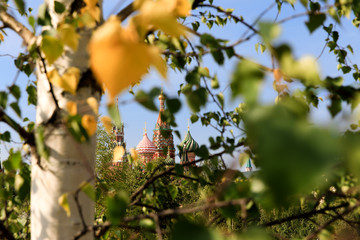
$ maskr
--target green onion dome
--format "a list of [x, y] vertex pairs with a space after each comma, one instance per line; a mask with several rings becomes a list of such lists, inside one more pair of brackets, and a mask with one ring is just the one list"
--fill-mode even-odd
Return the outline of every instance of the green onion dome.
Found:
[[179, 144], [180, 148], [181, 149], [185, 152], [194, 152], [199, 146], [198, 144], [192, 137], [189, 130], [188, 131], [183, 141]]

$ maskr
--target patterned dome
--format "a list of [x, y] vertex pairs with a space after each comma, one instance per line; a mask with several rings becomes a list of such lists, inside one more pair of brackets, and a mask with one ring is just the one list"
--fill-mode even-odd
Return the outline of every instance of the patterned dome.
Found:
[[148, 137], [146, 131], [145, 133], [142, 140], [139, 143], [136, 148], [136, 149], [139, 154], [148, 153], [154, 153], [156, 149], [154, 144], [152, 143]]
[[194, 152], [199, 146], [198, 144], [192, 137], [189, 130], [188, 130], [187, 134], [184, 139], [179, 145], [182, 150], [188, 152]]

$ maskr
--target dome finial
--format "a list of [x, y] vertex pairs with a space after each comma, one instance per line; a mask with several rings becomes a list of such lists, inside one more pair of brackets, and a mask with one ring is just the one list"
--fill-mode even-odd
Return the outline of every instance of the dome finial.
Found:
[[190, 117], [188, 120], [188, 132], [190, 128]]
[[148, 134], [147, 133], [146, 124], [146, 120], [145, 122], [145, 126], [143, 130], [144, 130], [144, 135]]

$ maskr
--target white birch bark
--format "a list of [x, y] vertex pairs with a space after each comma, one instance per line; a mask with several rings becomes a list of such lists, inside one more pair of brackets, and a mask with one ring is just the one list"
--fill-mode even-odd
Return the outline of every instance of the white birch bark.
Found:
[[[62, 240], [71, 239], [83, 229], [82, 219], [72, 195], [83, 181], [94, 180], [94, 169], [96, 141], [95, 136], [92, 136], [90, 141], [85, 143], [78, 143], [71, 135], [64, 124], [62, 114], [56, 114], [56, 107], [54, 99], [50, 93], [50, 86], [40, 59], [37, 64], [37, 73], [38, 100], [36, 118], [37, 127], [41, 124], [45, 127], [45, 144], [49, 150], [50, 156], [48, 160], [41, 158], [40, 163], [36, 157], [32, 156], [31, 211], [31, 236], [33, 240], [43, 239]], [[46, 66], [47, 71], [56, 68], [61, 76], [68, 67], [73, 66], [79, 68], [82, 74], [88, 70], [88, 54], [86, 48], [91, 35], [91, 30], [80, 30], [81, 37], [78, 50], [76, 54], [66, 47], [63, 56], [51, 66]], [[54, 86], [54, 93], [62, 113], [68, 101], [74, 101], [78, 103], [78, 114], [94, 114], [91, 109], [86, 103], [86, 99], [92, 96], [100, 100], [100, 92], [94, 88], [94, 83], [79, 88], [76, 97]], [[83, 219], [87, 226], [92, 226], [94, 219], [94, 202], [87, 196], [81, 192], [79, 196], [79, 200], [83, 214]], [[65, 211], [58, 203], [59, 197], [65, 193], [69, 193], [69, 201], [71, 216], [67, 216]], [[54, 0], [47, 0], [53, 25], [57, 25], [61, 18], [53, 10]], [[74, 0], [56, 0], [63, 3], [68, 8]], [[89, 232], [80, 239], [93, 239], [93, 232]], [[94, 81], [90, 78], [89, 82]]]

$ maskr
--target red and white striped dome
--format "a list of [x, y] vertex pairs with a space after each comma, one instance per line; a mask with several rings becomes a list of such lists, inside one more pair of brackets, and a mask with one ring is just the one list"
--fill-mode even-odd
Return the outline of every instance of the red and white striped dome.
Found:
[[152, 143], [148, 137], [146, 131], [145, 133], [142, 140], [139, 143], [136, 148], [136, 149], [139, 154], [148, 153], [154, 153], [156, 149], [154, 144]]

